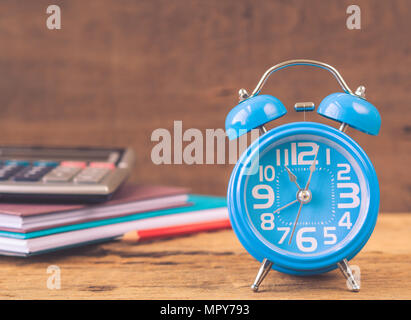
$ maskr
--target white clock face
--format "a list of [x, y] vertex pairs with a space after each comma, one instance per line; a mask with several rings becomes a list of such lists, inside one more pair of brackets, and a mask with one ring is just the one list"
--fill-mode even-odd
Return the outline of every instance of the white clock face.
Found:
[[301, 256], [313, 256], [333, 251], [347, 244], [360, 229], [364, 222], [369, 206], [370, 193], [365, 180], [365, 175], [352, 155], [340, 145], [326, 138], [314, 135], [302, 134], [287, 137], [272, 143], [264, 150], [260, 151], [259, 158], [253, 165], [257, 167], [254, 174], [248, 175], [245, 181], [244, 194], [246, 212], [251, 225], [258, 238], [268, 246], [279, 253]]

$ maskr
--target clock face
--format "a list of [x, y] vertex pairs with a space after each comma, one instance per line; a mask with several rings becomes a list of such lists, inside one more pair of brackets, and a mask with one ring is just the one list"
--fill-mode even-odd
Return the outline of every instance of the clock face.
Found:
[[314, 256], [337, 250], [349, 243], [362, 227], [369, 209], [370, 197], [366, 176], [358, 162], [342, 145], [325, 137], [311, 134], [295, 134], [274, 141], [263, 149], [252, 163], [252, 174], [248, 174], [244, 181], [243, 195], [245, 212], [254, 234], [267, 246], [280, 254], [299, 256]]

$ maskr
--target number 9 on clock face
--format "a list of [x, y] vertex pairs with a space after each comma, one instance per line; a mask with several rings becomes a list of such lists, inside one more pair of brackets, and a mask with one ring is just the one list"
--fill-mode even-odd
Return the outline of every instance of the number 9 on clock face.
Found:
[[378, 184], [374, 169], [364, 151], [348, 136], [324, 125], [311, 123], [297, 127], [293, 124], [282, 126], [282, 130], [273, 130], [256, 141], [252, 154], [245, 154], [233, 172], [230, 182], [229, 191], [230, 215], [234, 229], [245, 248], [260, 261], [265, 257], [274, 263], [274, 268], [288, 273], [309, 274], [321, 272], [335, 268], [337, 262], [345, 258], [352, 258], [362, 247], [368, 239], [375, 225], [379, 201]]

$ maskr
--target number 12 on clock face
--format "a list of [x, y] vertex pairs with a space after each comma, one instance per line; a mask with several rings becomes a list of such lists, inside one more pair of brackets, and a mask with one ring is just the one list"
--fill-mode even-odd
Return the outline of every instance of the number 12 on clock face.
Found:
[[[318, 144], [311, 142], [294, 142], [290, 144], [289, 148], [284, 147], [283, 149], [277, 148], [275, 152], [276, 154], [276, 159], [275, 163], [277, 167], [282, 165], [286, 166], [291, 165], [312, 165], [312, 159], [315, 154]], [[330, 166], [331, 162], [330, 153], [330, 148], [325, 148], [325, 164]]]

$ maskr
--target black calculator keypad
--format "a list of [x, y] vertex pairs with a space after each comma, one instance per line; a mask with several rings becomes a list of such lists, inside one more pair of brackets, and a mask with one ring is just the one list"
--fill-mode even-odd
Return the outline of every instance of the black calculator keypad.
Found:
[[37, 181], [41, 180], [44, 175], [53, 169], [53, 167], [51, 166], [30, 166], [21, 170], [14, 176], [13, 180], [18, 181]]
[[135, 160], [135, 153], [129, 148], [74, 147], [16, 146], [0, 146], [0, 201], [40, 201], [45, 203], [66, 202], [93, 203], [110, 199], [127, 177]]
[[25, 166], [18, 165], [14, 164], [10, 164], [8, 165], [1, 165], [0, 168], [0, 181], [4, 181], [7, 180], [14, 175], [25, 168]]
[[19, 182], [37, 182], [41, 181], [44, 183], [63, 183], [72, 182], [78, 184], [96, 184], [103, 180], [115, 167], [114, 163], [106, 162], [97, 162], [71, 161], [54, 162], [52, 161], [36, 161], [32, 162], [19, 160], [7, 160], [9, 161], [0, 162], [0, 181], [5, 181], [7, 180]]

